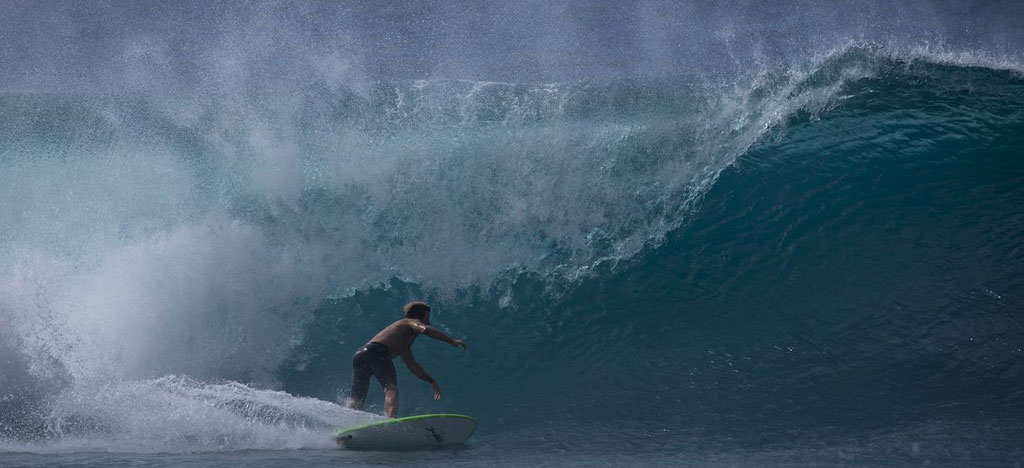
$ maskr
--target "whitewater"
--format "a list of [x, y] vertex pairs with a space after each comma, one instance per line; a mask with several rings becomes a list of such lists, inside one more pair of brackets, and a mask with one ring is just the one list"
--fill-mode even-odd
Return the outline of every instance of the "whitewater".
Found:
[[[367, 466], [407, 464], [471, 466], [1020, 466], [1024, 461], [1024, 267], [1024, 38], [1014, 22], [1024, 11], [1011, 1], [972, 9], [942, 2], [898, 5], [852, 1], [827, 8], [796, 3], [706, 6], [699, 3], [395, 4], [292, 2], [145, 5], [12, 2], [0, 22], [0, 342], [0, 466]], [[383, 394], [372, 382], [366, 413], [344, 408], [353, 352], [414, 299], [431, 302], [435, 326], [471, 345], [465, 352], [426, 342], [416, 345], [417, 358], [446, 390], [441, 403], [405, 369], [399, 369], [402, 415], [451, 412], [476, 416], [479, 430], [459, 451], [354, 454], [334, 447], [333, 431], [383, 418]]]

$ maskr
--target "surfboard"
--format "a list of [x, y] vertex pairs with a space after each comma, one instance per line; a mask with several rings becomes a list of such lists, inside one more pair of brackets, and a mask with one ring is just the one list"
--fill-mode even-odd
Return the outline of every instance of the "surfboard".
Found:
[[350, 450], [414, 450], [453, 446], [462, 444], [474, 433], [476, 421], [470, 416], [454, 414], [428, 414], [383, 420], [357, 427], [339, 429], [335, 437], [338, 444]]

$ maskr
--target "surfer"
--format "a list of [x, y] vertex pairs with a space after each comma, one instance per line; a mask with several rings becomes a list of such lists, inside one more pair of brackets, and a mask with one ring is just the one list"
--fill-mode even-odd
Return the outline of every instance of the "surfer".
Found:
[[375, 376], [382, 386], [385, 394], [385, 409], [389, 418], [396, 418], [398, 411], [398, 394], [396, 370], [391, 360], [399, 355], [410, 371], [416, 376], [432, 386], [435, 401], [441, 400], [441, 389], [437, 383], [416, 361], [410, 348], [415, 339], [422, 334], [434, 339], [456, 346], [467, 347], [465, 341], [452, 338], [430, 325], [430, 306], [422, 302], [410, 302], [403, 307], [405, 318], [396, 321], [386, 327], [374, 336], [369, 343], [359, 349], [353, 357], [353, 377], [348, 407], [357, 410], [362, 409], [367, 393], [370, 375]]

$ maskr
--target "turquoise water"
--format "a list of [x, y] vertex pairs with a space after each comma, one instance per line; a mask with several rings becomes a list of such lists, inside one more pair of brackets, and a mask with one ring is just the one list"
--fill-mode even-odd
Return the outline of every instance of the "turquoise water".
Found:
[[[349, 339], [350, 313], [367, 323], [352, 332], [354, 342], [388, 320], [406, 298], [421, 296], [454, 304], [437, 315], [452, 331], [488, 344], [466, 354], [424, 347], [431, 360], [455, 359], [447, 379], [470, 383], [458, 397], [460, 407], [510, 423], [539, 423], [538, 414], [598, 423], [614, 413], [616, 420], [663, 420], [667, 426], [705, 427], [755, 419], [766, 425], [880, 425], [937, 414], [1011, 414], [1018, 410], [1021, 336], [1014, 297], [1018, 296], [1021, 177], [1022, 84], [1015, 74], [983, 69], [883, 60], [874, 76], [843, 83], [825, 110], [795, 112], [732, 162], [692, 207], [682, 222], [629, 258], [597, 261], [582, 278], [554, 279], [529, 272], [512, 275], [485, 287], [461, 289], [450, 299], [403, 282], [321, 304], [305, 327], [304, 344], [294, 349], [280, 370], [286, 389], [326, 397], [343, 381], [334, 371], [347, 357], [329, 351], [336, 341]], [[608, 164], [629, 164], [629, 157], [672, 146], [672, 138], [659, 129], [616, 142]], [[831, 67], [864, 66], [858, 54], [848, 52], [793, 89], [796, 94]], [[493, 399], [508, 401], [511, 407], [494, 412]]]
[[[297, 24], [285, 23], [275, 45], [245, 34], [264, 23], [227, 24], [224, 40], [136, 34], [126, 20], [103, 34], [131, 36], [118, 60], [85, 64], [61, 87], [45, 80], [8, 80], [0, 90], [0, 415], [0, 466], [702, 466], [1019, 466], [1024, 462], [1024, 285], [1024, 81], [1019, 63], [977, 44], [910, 47], [896, 39], [851, 41], [810, 53], [777, 45], [784, 53], [726, 66], [711, 60], [698, 70], [606, 74], [597, 53], [577, 59], [578, 76], [489, 80], [410, 68], [394, 78], [358, 75], [337, 42], [308, 63], [290, 53], [312, 43]], [[448, 452], [356, 453], [336, 449], [332, 432], [382, 417], [384, 398], [373, 383], [365, 413], [344, 409], [352, 353], [412, 300], [430, 301], [435, 325], [470, 344], [464, 352], [423, 338], [415, 355], [445, 390], [440, 402], [407, 371], [399, 369], [401, 415], [448, 412], [474, 415], [480, 424], [468, 446]], [[186, 61], [162, 36], [219, 46]], [[237, 33], [274, 53], [239, 50]], [[20, 60], [44, 71], [44, 60], [0, 54], [0, 60]]]

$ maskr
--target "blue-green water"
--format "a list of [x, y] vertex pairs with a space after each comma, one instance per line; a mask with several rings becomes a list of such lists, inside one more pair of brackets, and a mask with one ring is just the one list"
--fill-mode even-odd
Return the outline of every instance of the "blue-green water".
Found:
[[[46, 81], [3, 85], [0, 102], [0, 466], [702, 466], [1019, 466], [1024, 462], [1024, 83], [1017, 60], [949, 47], [902, 48], [898, 42], [862, 41], [750, 65], [657, 73], [598, 73], [594, 55], [573, 62], [584, 71], [570, 78], [491, 81], [401, 69], [412, 78], [354, 77], [351, 64], [333, 50], [310, 65], [285, 55], [296, 43], [262, 44], [275, 54], [235, 50], [234, 35], [200, 59], [186, 60], [157, 33], [136, 35], [125, 23], [127, 70], [88, 63], [65, 88]], [[469, 445], [454, 451], [360, 454], [336, 449], [330, 437], [335, 429], [382, 417], [382, 394], [373, 384], [366, 413], [344, 409], [352, 353], [411, 300], [430, 301], [435, 325], [470, 344], [465, 352], [422, 338], [415, 348], [417, 359], [441, 383], [445, 398], [435, 403], [428, 387], [400, 368], [401, 414], [445, 412], [472, 414], [480, 424]], [[120, 81], [100, 86], [85, 79], [108, 67]]]

